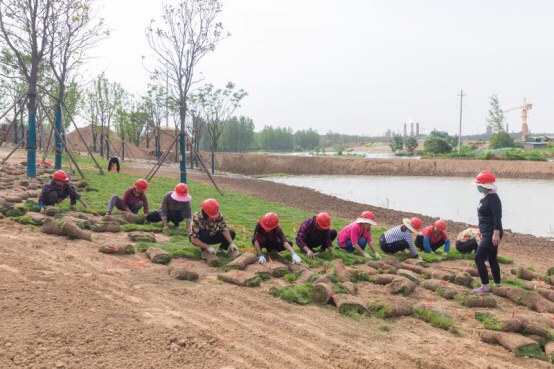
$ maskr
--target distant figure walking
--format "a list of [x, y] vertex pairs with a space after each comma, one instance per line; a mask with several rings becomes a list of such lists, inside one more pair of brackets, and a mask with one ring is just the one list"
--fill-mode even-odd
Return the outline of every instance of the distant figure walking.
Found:
[[[108, 164], [108, 172], [111, 172], [117, 170], [118, 174], [120, 171], [120, 165], [119, 160], [118, 158], [114, 156], [115, 157], [111, 157]], [[114, 167], [115, 165], [115, 169]]]

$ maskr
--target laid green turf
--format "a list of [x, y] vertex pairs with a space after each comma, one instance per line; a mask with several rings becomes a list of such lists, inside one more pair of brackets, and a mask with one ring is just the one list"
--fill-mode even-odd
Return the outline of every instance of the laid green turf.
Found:
[[349, 317], [356, 321], [360, 321], [369, 316], [368, 312], [362, 308], [348, 305], [344, 306], [342, 306], [339, 311], [339, 313]]
[[520, 288], [525, 288], [525, 284], [522, 281], [518, 280], [503, 280], [502, 283], [503, 286], [513, 287]]
[[454, 334], [459, 334], [459, 328], [455, 322], [452, 318], [443, 316], [435, 313], [429, 310], [419, 309], [414, 309], [414, 316], [419, 319], [423, 320], [429, 323], [433, 326], [452, 332]]
[[275, 287], [271, 288], [269, 292], [275, 297], [279, 297], [284, 300], [293, 303], [304, 305], [311, 303], [312, 301], [311, 293], [313, 286], [311, 283], [304, 283], [306, 284], [293, 285], [284, 287], [280, 289]]
[[503, 331], [504, 327], [502, 323], [498, 322], [491, 313], [487, 312], [477, 312], [474, 314], [474, 318], [482, 323], [483, 327], [486, 329], [498, 331]]
[[535, 345], [525, 346], [516, 350], [515, 352], [515, 356], [518, 357], [526, 357], [539, 359], [543, 359], [545, 358], [545, 354], [541, 349], [538, 343]]

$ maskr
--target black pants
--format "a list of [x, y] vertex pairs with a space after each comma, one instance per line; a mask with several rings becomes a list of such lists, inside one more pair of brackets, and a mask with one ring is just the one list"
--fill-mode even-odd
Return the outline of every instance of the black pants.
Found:
[[409, 245], [407, 241], [405, 240], [396, 241], [391, 243], [387, 243], [384, 234], [382, 234], [379, 240], [379, 245], [380, 247], [383, 252], [388, 253], [394, 254], [394, 253], [402, 251], [406, 249], [409, 249]]
[[[497, 260], [498, 247], [493, 245], [492, 240], [493, 233], [483, 233], [481, 242], [478, 247], [475, 254], [475, 260], [482, 284], [484, 285], [489, 284], [489, 280], [488, 271], [485, 262], [488, 259], [492, 275], [495, 283], [497, 284], [501, 283], [501, 276], [499, 264]], [[502, 238], [504, 232], [500, 232], [500, 238]]]
[[[57, 192], [53, 191], [47, 195], [44, 201], [44, 205], [51, 206], [56, 205], [64, 200], [67, 196], [59, 196]], [[76, 205], [76, 201], [77, 203], [76, 197], [74, 197], [70, 196], [70, 205], [72, 206]]]
[[[181, 212], [177, 211], [168, 211], [170, 212], [167, 214], [167, 218], [169, 222], [170, 221], [177, 227], [184, 219]], [[154, 223], [158, 222], [162, 220], [159, 211], [155, 211], [151, 213], [150, 213], [146, 216], [146, 220], [149, 222]]]
[[[316, 248], [321, 247], [323, 252], [324, 247], [323, 246], [324, 239], [323, 236], [324, 235], [320, 232], [317, 233], [309, 234], [305, 240], [304, 241], [306, 245], [309, 249], [313, 251]], [[330, 230], [329, 231], [329, 236], [331, 243], [336, 239], [337, 235], [337, 231], [332, 229]]]
[[456, 249], [461, 253], [470, 253], [477, 250], [478, 246], [477, 241], [473, 239], [465, 242], [460, 241], [456, 241]]
[[[416, 235], [415, 243], [416, 247], [421, 250], [424, 250], [423, 241], [424, 241], [424, 237], [420, 235], [418, 235], [417, 237]], [[445, 242], [444, 239], [442, 239], [435, 243], [430, 243], [430, 246], [433, 252], [437, 250], [439, 248], [443, 246], [444, 246]]]
[[[219, 248], [223, 250], [227, 250], [230, 244], [225, 238], [222, 231], [218, 233], [213, 236], [210, 236], [209, 231], [205, 230], [201, 230], [198, 235], [198, 239], [204, 243], [209, 245], [220, 244]], [[234, 240], [236, 234], [234, 230], [229, 230], [232, 239]]]
[[[261, 249], [265, 248], [268, 253], [285, 251], [284, 243], [282, 242], [278, 239], [273, 241], [269, 241], [264, 237], [262, 237], [262, 240], [258, 241]], [[254, 239], [253, 242], [254, 244]]]
[[116, 168], [116, 169], [119, 174], [120, 170], [120, 166], [119, 159], [115, 157], [111, 157], [108, 164], [108, 172], [110, 172], [115, 164]]
[[[108, 205], [107, 209], [106, 211], [111, 213], [114, 207], [121, 211], [123, 211], [123, 204], [122, 200], [119, 196], [114, 194], [110, 199]], [[143, 207], [143, 203], [144, 202], [140, 201], [135, 204], [131, 206], [129, 206], [129, 211], [130, 209], [133, 214], [138, 214], [139, 210]]]

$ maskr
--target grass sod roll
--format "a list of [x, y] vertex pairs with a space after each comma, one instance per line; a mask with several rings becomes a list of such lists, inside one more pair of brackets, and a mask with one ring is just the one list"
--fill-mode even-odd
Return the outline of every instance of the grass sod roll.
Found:
[[493, 296], [487, 295], [483, 295], [467, 294], [462, 296], [457, 296], [456, 299], [462, 306], [473, 308], [475, 307], [480, 308], [494, 308], [498, 305], [496, 300]]
[[440, 288], [449, 288], [453, 286], [447, 281], [434, 279], [429, 279], [422, 282], [421, 285], [424, 288], [432, 291], [436, 291]]
[[338, 312], [345, 315], [350, 315], [354, 313], [361, 314], [367, 314], [369, 313], [368, 309], [362, 299], [358, 297], [347, 294], [335, 294], [332, 298], [333, 302], [337, 308]]
[[519, 278], [521, 279], [530, 281], [535, 280], [545, 280], [546, 276], [543, 275], [527, 268], [522, 267], [518, 267], [518, 268], [511, 269], [511, 273], [515, 275]]
[[421, 277], [416, 273], [409, 270], [403, 269], [398, 269], [397, 274], [398, 275], [406, 278], [418, 285], [423, 281]]
[[71, 239], [81, 239], [91, 241], [92, 238], [90, 233], [82, 230], [76, 225], [72, 222], [64, 219], [57, 220], [49, 218], [45, 220], [41, 229], [43, 233], [55, 235], [66, 236]]
[[333, 286], [327, 283], [319, 283], [314, 285], [311, 291], [311, 297], [312, 301], [318, 304], [322, 304], [322, 305], [330, 303], [333, 295], [334, 295]]
[[171, 277], [180, 280], [194, 281], [198, 280], [199, 276], [197, 272], [193, 270], [190, 266], [184, 265], [174, 265], [176, 266], [171, 266], [168, 268], [168, 272]]
[[405, 316], [409, 316], [413, 314], [413, 304], [405, 298], [391, 298], [384, 300], [377, 300], [370, 303], [368, 305], [369, 310], [374, 313], [378, 317], [384, 319]]
[[160, 264], [167, 265], [172, 259], [172, 255], [168, 252], [160, 248], [156, 247], [149, 247], [146, 251], [146, 255], [151, 262], [156, 264]]
[[343, 263], [342, 260], [336, 260], [333, 262], [335, 271], [337, 277], [340, 282], [350, 281], [352, 277], [352, 273], [350, 269], [346, 268]]
[[351, 295], [356, 295], [358, 291], [357, 287], [354, 283], [350, 281], [347, 281], [342, 283], [342, 285], [347, 289], [348, 293], [353, 294]]
[[245, 269], [246, 272], [254, 273], [258, 276], [263, 280], [267, 280], [271, 278], [271, 272], [267, 266], [258, 263], [255, 263], [248, 265]]
[[223, 281], [229, 283], [244, 287], [255, 287], [261, 285], [261, 278], [255, 274], [241, 270], [231, 270], [231, 271], [224, 273], [218, 275], [218, 279]]
[[129, 239], [133, 242], [150, 242], [154, 243], [156, 242], [156, 238], [154, 234], [150, 233], [135, 231], [136, 232], [131, 232], [127, 235]]
[[537, 342], [532, 339], [516, 333], [492, 331], [480, 331], [480, 337], [483, 342], [493, 344], [497, 344], [502, 346], [515, 354], [515, 356], [520, 357], [528, 356], [533, 358], [544, 359], [545, 356]]
[[[289, 273], [289, 268], [284, 264], [280, 262], [276, 261], [272, 261], [268, 263], [267, 264], [268, 268], [270, 271], [272, 276], [276, 278], [280, 278], [285, 276], [285, 275]], [[257, 261], [257, 257], [256, 256], [256, 260], [255, 263]]]
[[[255, 253], [247, 252], [241, 255], [233, 260], [225, 266], [229, 269], [234, 269], [243, 270], [249, 265], [257, 262], [258, 258]], [[288, 272], [288, 267], [287, 270]]]
[[437, 295], [449, 300], [455, 299], [458, 296], [459, 292], [455, 288], [449, 287], [441, 287], [436, 290]]
[[526, 306], [531, 309], [543, 313], [554, 313], [554, 302], [548, 300], [544, 298], [538, 293], [533, 291], [529, 291], [518, 288], [510, 287], [503, 287], [494, 288], [493, 293], [498, 296], [507, 298], [518, 304]]
[[370, 278], [369, 282], [380, 285], [386, 285], [392, 283], [393, 281], [397, 276], [398, 275], [390, 274], [378, 274], [376, 275], [370, 276]]
[[57, 207], [47, 206], [45, 209], [45, 214], [49, 216], [54, 216], [60, 213], [61, 211], [61, 209]]
[[126, 243], [113, 243], [109, 241], [105, 241], [99, 248], [99, 252], [107, 254], [113, 254], [126, 255], [135, 254], [135, 249], [132, 244]]
[[425, 268], [418, 266], [409, 264], [404, 262], [400, 264], [400, 268], [406, 270], [413, 272], [413, 273], [422, 274], [425, 272]]
[[134, 214], [129, 212], [124, 211], [119, 214], [127, 223], [136, 224], [144, 224], [145, 220], [146, 220], [145, 215]]
[[413, 292], [416, 288], [416, 284], [407, 278], [401, 276], [397, 276], [391, 283], [387, 285], [387, 289], [390, 293], [394, 294], [398, 294], [407, 295]]
[[215, 254], [210, 253], [206, 250], [202, 250], [201, 253], [201, 258], [205, 260], [208, 265], [212, 267], [218, 267], [221, 265], [221, 261], [219, 257]]
[[[309, 282], [313, 280], [313, 279], [316, 275], [316, 273], [308, 269], [302, 271], [297, 280], [295, 281], [300, 284]], [[298, 272], [299, 271], [295, 272], [298, 273]]]
[[551, 363], [554, 363], [554, 341], [550, 342], [545, 345], [545, 352], [547, 360]]
[[123, 230], [120, 224], [115, 222], [111, 223], [104, 222], [104, 223], [95, 224], [91, 226], [91, 230], [95, 232], [104, 233], [104, 232], [111, 233], [117, 233]]
[[468, 273], [463, 272], [456, 274], [454, 278], [453, 283], [463, 286], [468, 287], [472, 287], [474, 281], [472, 277], [469, 273]]

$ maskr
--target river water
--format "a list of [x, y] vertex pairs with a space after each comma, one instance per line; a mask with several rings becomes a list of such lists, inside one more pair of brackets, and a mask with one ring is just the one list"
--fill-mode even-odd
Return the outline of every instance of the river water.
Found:
[[[305, 187], [346, 200], [386, 208], [423, 214], [430, 216], [473, 224], [477, 224], [477, 206], [481, 197], [469, 178], [437, 177], [333, 176], [296, 176], [270, 177], [265, 179], [275, 182]], [[502, 179], [497, 183], [499, 195], [503, 205], [503, 225], [505, 229], [537, 236], [554, 237], [554, 182], [546, 180], [532, 180]]]

